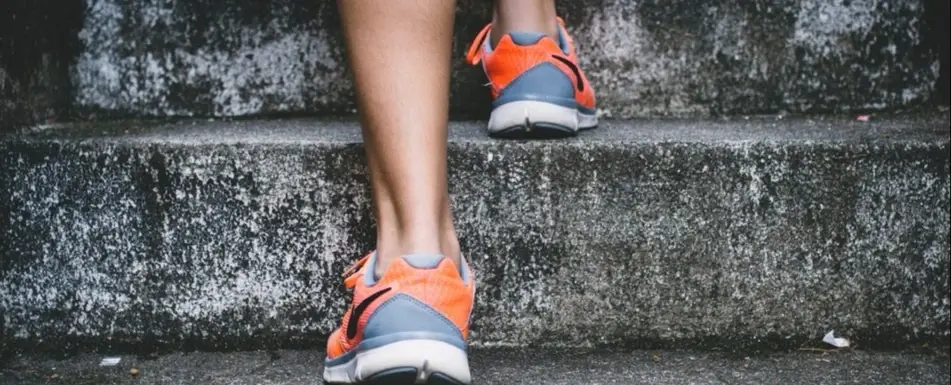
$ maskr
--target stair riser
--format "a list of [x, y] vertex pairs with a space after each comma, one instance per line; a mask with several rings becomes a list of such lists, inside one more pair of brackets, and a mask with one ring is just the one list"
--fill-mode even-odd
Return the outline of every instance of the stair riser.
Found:
[[[578, 43], [582, 64], [598, 93], [599, 105], [608, 115], [619, 118], [666, 115], [694, 115], [904, 108], [948, 102], [947, 2], [942, 0], [833, 2], [822, 0], [764, 0], [742, 5], [726, 0], [663, 0], [639, 1], [568, 0], [557, 3]], [[351, 114], [353, 89], [347, 72], [340, 24], [334, 1], [288, 0], [264, 2], [204, 0], [92, 0], [84, 7], [71, 0], [53, 5], [48, 1], [16, 4], [5, 23], [13, 26], [9, 40], [18, 48], [10, 58], [0, 58], [0, 99], [8, 119], [57, 117], [71, 114], [89, 116], [239, 116], [263, 114]], [[466, 48], [479, 29], [491, 18], [490, 1], [459, 1], [453, 48], [453, 117], [486, 119], [490, 104], [483, 74], [461, 62]]]
[[[949, 336], [949, 148], [947, 139], [938, 143], [903, 141], [880, 143], [795, 142], [645, 143], [582, 142], [578, 145], [460, 142], [450, 144], [450, 188], [463, 247], [478, 273], [479, 292], [473, 339], [484, 344], [699, 343], [715, 346], [814, 340], [832, 328], [866, 344], [901, 344]], [[0, 303], [5, 341], [18, 344], [135, 344], [146, 341], [207, 347], [286, 344], [321, 336], [333, 329], [347, 304], [340, 274], [350, 262], [372, 247], [373, 231], [362, 146], [343, 143], [213, 145], [8, 141], [0, 143], [0, 262]]]

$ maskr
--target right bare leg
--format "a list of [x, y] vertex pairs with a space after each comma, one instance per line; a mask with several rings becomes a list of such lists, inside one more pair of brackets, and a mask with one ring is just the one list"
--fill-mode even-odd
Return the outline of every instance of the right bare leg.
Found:
[[378, 231], [377, 242], [378, 263], [376, 273], [382, 273], [393, 259], [405, 254], [422, 253], [446, 255], [458, 263], [460, 252], [451, 216], [447, 186], [447, 129], [452, 26], [455, 6], [454, 1], [438, 0], [341, 0], [339, 4], [348, 46], [369, 166]]
[[378, 225], [377, 250], [357, 264], [344, 283], [354, 291], [352, 305], [344, 316], [342, 324], [329, 338], [324, 371], [325, 382], [344, 384], [391, 384], [396, 383], [469, 384], [471, 379], [466, 352], [468, 325], [474, 298], [474, 281], [460, 254], [449, 206], [447, 183], [447, 128], [452, 25], [455, 8], [453, 0], [339, 0], [338, 4], [343, 22], [369, 165], [374, 207]]

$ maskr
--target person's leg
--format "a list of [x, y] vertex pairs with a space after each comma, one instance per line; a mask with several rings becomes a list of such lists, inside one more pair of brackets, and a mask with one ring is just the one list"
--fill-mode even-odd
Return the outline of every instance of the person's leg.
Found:
[[329, 338], [323, 380], [341, 384], [387, 384], [398, 383], [469, 384], [471, 380], [465, 346], [474, 295], [474, 279], [460, 252], [450, 212], [447, 185], [447, 129], [452, 27], [455, 3], [448, 0], [338, 0], [369, 165], [373, 202], [378, 226], [377, 249], [347, 272], [346, 287], [353, 289], [353, 301], [340, 326]]
[[368, 159], [378, 228], [378, 273], [384, 272], [391, 260], [404, 254], [417, 253], [444, 254], [458, 261], [459, 251], [449, 208], [446, 151], [452, 25], [455, 6], [453, 1], [437, 0], [346, 0], [339, 2]]
[[493, 98], [493, 108], [488, 125], [490, 135], [498, 137], [518, 137], [541, 138], [572, 136], [580, 130], [594, 128], [598, 122], [594, 94], [578, 64], [573, 43], [557, 17], [553, 0], [495, 0], [493, 20], [476, 38], [466, 57], [473, 64], [482, 63], [490, 84]]
[[494, 0], [491, 36], [492, 44], [497, 44], [504, 35], [510, 32], [520, 31], [529, 32], [533, 31], [543, 33], [554, 39], [558, 37], [558, 25], [554, 0]]

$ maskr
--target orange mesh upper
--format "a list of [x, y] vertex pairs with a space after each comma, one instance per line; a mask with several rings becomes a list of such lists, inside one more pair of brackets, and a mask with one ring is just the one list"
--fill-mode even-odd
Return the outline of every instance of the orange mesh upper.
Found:
[[574, 43], [564, 28], [564, 21], [559, 17], [559, 26], [567, 40], [567, 53], [562, 51], [558, 44], [551, 38], [544, 38], [536, 44], [529, 46], [521, 46], [514, 43], [509, 35], [504, 35], [490, 53], [484, 48], [485, 40], [489, 38], [491, 24], [483, 28], [474, 40], [467, 53], [467, 60], [470, 64], [475, 65], [481, 62], [489, 81], [493, 98], [497, 98], [501, 91], [524, 72], [542, 63], [550, 63], [568, 74], [575, 88], [575, 98], [579, 104], [590, 109], [595, 107], [595, 95], [584, 73], [579, 70], [584, 87], [579, 87], [571, 69], [564, 63], [556, 59], [551, 55], [557, 55], [566, 58], [577, 66], [578, 60], [575, 50]]
[[388, 287], [392, 289], [370, 305], [362, 315], [358, 323], [358, 331], [355, 338], [351, 340], [347, 338], [347, 326], [351, 315], [352, 307], [344, 315], [341, 327], [333, 332], [328, 341], [327, 356], [331, 359], [339, 357], [357, 346], [363, 339], [362, 331], [373, 312], [390, 298], [399, 293], [407, 294], [425, 303], [445, 316], [460, 330], [464, 338], [468, 338], [469, 318], [473, 304], [474, 280], [470, 278], [468, 285], [461, 280], [457, 266], [448, 258], [441, 261], [437, 268], [428, 270], [414, 268], [400, 257], [391, 263], [386, 272], [373, 286], [366, 286], [362, 276], [366, 273], [368, 256], [362, 259], [347, 272], [354, 272], [346, 280], [347, 287], [354, 290], [353, 304], [359, 303], [370, 295]]

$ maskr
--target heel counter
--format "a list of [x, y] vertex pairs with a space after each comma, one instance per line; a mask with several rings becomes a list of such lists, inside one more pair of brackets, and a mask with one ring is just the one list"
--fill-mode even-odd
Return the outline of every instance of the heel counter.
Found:
[[531, 46], [539, 43], [543, 38], [547, 37], [547, 35], [543, 33], [536, 32], [522, 31], [513, 31], [508, 33], [508, 35], [511, 40], [513, 44], [520, 46]]
[[575, 94], [575, 88], [570, 77], [563, 71], [552, 63], [542, 62], [521, 74], [501, 90], [494, 104], [496, 106], [515, 101], [530, 100], [546, 101], [567, 107], [576, 107]]
[[369, 318], [364, 329], [364, 339], [369, 339], [402, 333], [418, 333], [428, 335], [437, 336], [442, 339], [458, 340], [459, 343], [465, 343], [462, 333], [452, 321], [425, 303], [409, 295], [401, 293], [392, 297], [382, 304]]

